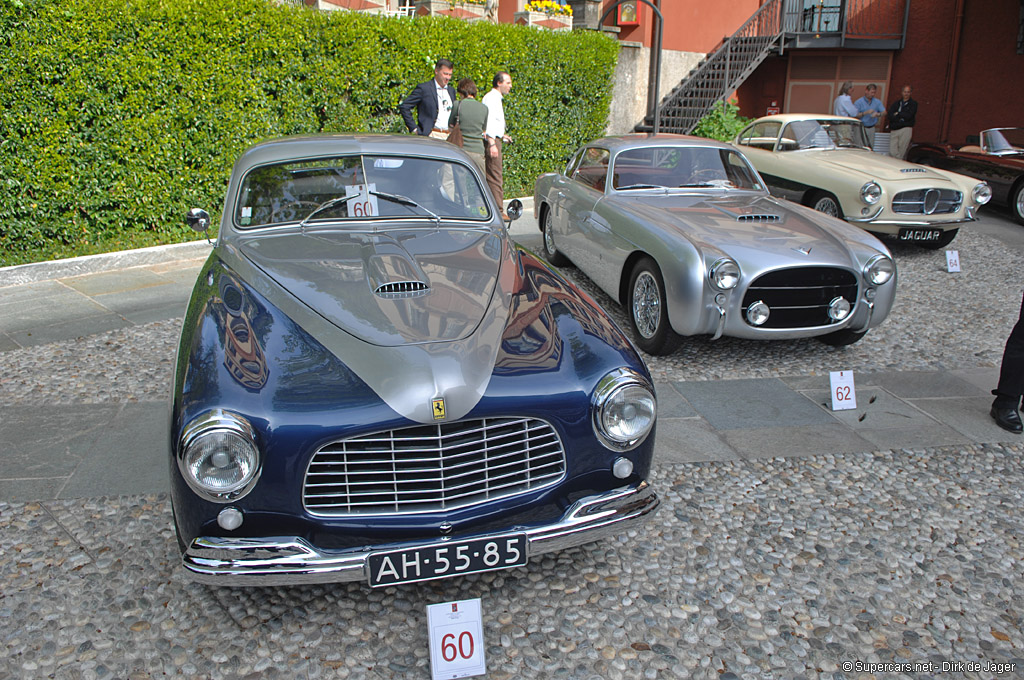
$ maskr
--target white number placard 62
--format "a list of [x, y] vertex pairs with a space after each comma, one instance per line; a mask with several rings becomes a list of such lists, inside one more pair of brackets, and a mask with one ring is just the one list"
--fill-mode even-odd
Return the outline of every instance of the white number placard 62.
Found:
[[377, 197], [369, 192], [376, 191], [376, 185], [372, 183], [368, 185], [350, 185], [345, 187], [346, 196], [356, 195], [357, 197], [347, 202], [348, 211], [348, 215], [355, 218], [374, 217], [379, 216], [379, 210]]
[[486, 673], [482, 627], [481, 600], [477, 599], [428, 605], [427, 609], [429, 630], [431, 663], [433, 680], [464, 678]]
[[830, 381], [832, 405], [832, 411], [856, 409], [856, 399], [853, 372], [848, 371], [841, 371], [837, 372], [830, 372]]

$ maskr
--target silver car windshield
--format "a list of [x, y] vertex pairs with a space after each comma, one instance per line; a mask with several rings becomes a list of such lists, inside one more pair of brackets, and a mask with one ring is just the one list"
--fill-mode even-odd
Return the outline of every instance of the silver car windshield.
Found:
[[1024, 128], [1005, 128], [988, 130], [982, 132], [983, 138], [984, 150], [988, 153], [1000, 155], [1024, 154]]
[[645, 147], [623, 151], [615, 157], [612, 174], [614, 188], [618, 191], [641, 189], [711, 188], [760, 190], [762, 187], [755, 173], [741, 155], [736, 151], [714, 147], [694, 146], [667, 146], [663, 147]]
[[465, 165], [445, 160], [419, 157], [355, 155], [294, 161], [254, 168], [243, 179], [234, 213], [234, 223], [244, 229], [263, 227], [294, 222], [309, 225], [326, 222], [358, 222], [378, 219], [419, 218], [485, 221], [490, 218], [490, 209], [475, 175]]
[[787, 151], [812, 149], [859, 148], [869, 149], [863, 126], [860, 122], [840, 119], [815, 119], [813, 120], [802, 120], [790, 122], [783, 130], [779, 142], [778, 151]]

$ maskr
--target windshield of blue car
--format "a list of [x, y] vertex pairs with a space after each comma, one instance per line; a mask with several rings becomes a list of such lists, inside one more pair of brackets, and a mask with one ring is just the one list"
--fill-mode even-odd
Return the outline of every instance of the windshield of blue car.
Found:
[[790, 122], [783, 130], [778, 145], [778, 151], [788, 151], [812, 149], [857, 148], [869, 149], [864, 129], [859, 121], [840, 119], [810, 119]]
[[988, 153], [1000, 155], [1024, 154], [1024, 128], [1004, 128], [983, 131], [983, 138], [984, 150]]
[[711, 188], [761, 190], [761, 185], [755, 173], [743, 157], [733, 150], [707, 146], [666, 146], [662, 147], [643, 147], [620, 152], [615, 158], [612, 171], [613, 187], [618, 191], [649, 189]]
[[234, 214], [234, 223], [244, 229], [300, 222], [305, 226], [328, 222], [407, 218], [485, 221], [492, 216], [483, 191], [475, 175], [467, 166], [448, 160], [416, 157], [355, 155], [339, 157], [299, 160], [257, 167], [247, 173], [240, 186]]

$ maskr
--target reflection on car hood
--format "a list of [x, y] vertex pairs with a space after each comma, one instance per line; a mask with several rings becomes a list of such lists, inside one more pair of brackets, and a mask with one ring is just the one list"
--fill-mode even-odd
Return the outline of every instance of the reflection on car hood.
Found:
[[[769, 262], [770, 258], [787, 262], [797, 259], [832, 262], [849, 262], [851, 257], [844, 240], [836, 230], [845, 231], [845, 225], [820, 214], [806, 211], [766, 195], [745, 192], [730, 194], [679, 194], [618, 197], [612, 199], [622, 210], [631, 212], [638, 218], [658, 227], [675, 229], [703, 250], [710, 246], [735, 258], [742, 266], [744, 262]], [[835, 222], [834, 229], [822, 225], [831, 221]], [[809, 259], [805, 252], [810, 249]]]
[[500, 236], [484, 229], [420, 229], [361, 232], [338, 230], [301, 233], [293, 231], [243, 240], [239, 245], [241, 252], [273, 280], [330, 323], [364, 341], [381, 347], [460, 340], [471, 335], [482, 319], [495, 288], [501, 252]]
[[843, 170], [865, 175], [865, 181], [872, 179], [879, 181], [892, 182], [905, 180], [914, 181], [925, 180], [932, 184], [948, 184], [952, 188], [953, 184], [946, 175], [926, 166], [913, 164], [885, 155], [864, 150], [850, 149], [837, 149], [803, 152], [812, 154], [816, 162], [834, 166]]

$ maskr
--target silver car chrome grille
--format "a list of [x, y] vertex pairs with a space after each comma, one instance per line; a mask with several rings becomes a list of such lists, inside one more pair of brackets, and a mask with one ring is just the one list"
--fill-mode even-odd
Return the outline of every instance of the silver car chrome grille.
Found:
[[798, 267], [768, 272], [759, 277], [748, 287], [743, 300], [743, 309], [759, 300], [768, 305], [770, 312], [768, 320], [761, 328], [784, 329], [828, 326], [835, 323], [828, 315], [828, 305], [834, 298], [842, 296], [854, 306], [858, 298], [858, 277], [846, 269], [827, 267]]
[[411, 297], [424, 294], [429, 291], [429, 286], [423, 282], [412, 280], [414, 281], [403, 281], [386, 283], [377, 287], [375, 294], [381, 297], [388, 298], [396, 298]]
[[892, 203], [892, 209], [894, 213], [907, 214], [947, 214], [957, 212], [960, 208], [963, 198], [962, 192], [956, 190], [931, 188], [907, 191], [896, 194]]
[[781, 216], [774, 214], [750, 214], [748, 215], [740, 215], [737, 219], [742, 222], [745, 221], [774, 222], [781, 221]]
[[416, 426], [367, 434], [330, 443], [317, 450], [308, 465], [303, 488], [303, 506], [314, 515], [332, 517], [426, 513], [451, 510], [531, 492], [555, 484], [565, 476], [566, 467], [564, 451], [557, 433], [550, 424], [540, 419], [503, 417]]

